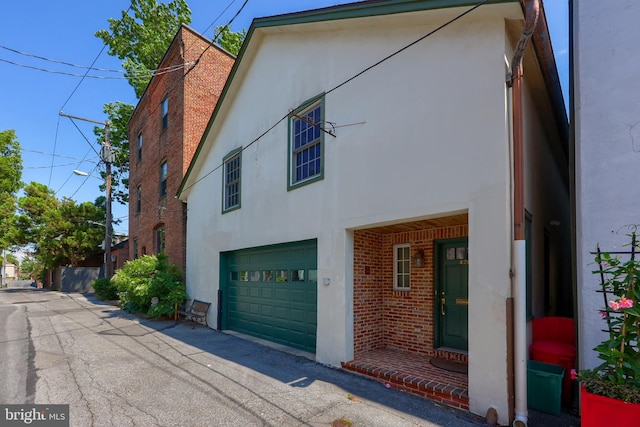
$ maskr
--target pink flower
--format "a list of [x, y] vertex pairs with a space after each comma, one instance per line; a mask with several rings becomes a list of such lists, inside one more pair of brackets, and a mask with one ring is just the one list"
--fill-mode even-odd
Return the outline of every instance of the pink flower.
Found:
[[623, 296], [620, 300], [619, 303], [620, 308], [629, 308], [633, 307], [633, 300], [629, 299], [628, 299]]
[[607, 315], [608, 314], [604, 311], [601, 311], [599, 312], [602, 318], [605, 318]]
[[615, 301], [609, 301], [608, 306], [614, 310], [618, 310], [620, 307], [620, 306], [619, 302]]
[[391, 386], [389, 383], [386, 383], [385, 386], [388, 390]]
[[571, 375], [571, 379], [574, 380], [577, 378], [577, 373], [575, 369], [571, 369], [570, 373]]

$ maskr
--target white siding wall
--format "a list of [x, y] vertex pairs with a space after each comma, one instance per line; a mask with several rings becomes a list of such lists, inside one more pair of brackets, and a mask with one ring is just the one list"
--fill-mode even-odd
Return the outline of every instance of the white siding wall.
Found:
[[638, 41], [640, 37], [640, 3], [631, 0], [617, 1], [614, 6], [596, 0], [583, 0], [574, 3], [574, 83], [577, 215], [577, 280], [580, 329], [579, 329], [581, 368], [593, 367], [600, 363], [592, 349], [606, 337], [599, 331], [605, 326], [597, 311], [602, 308], [602, 295], [595, 292], [599, 287], [599, 278], [592, 274], [594, 257], [591, 253], [599, 242], [602, 250], [628, 250], [620, 246], [628, 241], [626, 225], [640, 224], [639, 168], [640, 162], [640, 104], [638, 100], [638, 77], [640, 73], [640, 63], [638, 59]]
[[[509, 296], [510, 241], [511, 237], [509, 143], [504, 78], [504, 21], [498, 20], [460, 24], [437, 34], [326, 96], [326, 120], [335, 122], [337, 138], [325, 135], [325, 180], [287, 192], [287, 120], [243, 152], [242, 175], [242, 208], [221, 216], [222, 170], [218, 170], [188, 190], [187, 283], [191, 294], [214, 302], [219, 283], [219, 252], [311, 238], [318, 238], [318, 306], [317, 361], [336, 365], [353, 357], [352, 290], [352, 229], [468, 210], [470, 263], [469, 274], [469, 380], [471, 412], [484, 413], [489, 406], [497, 408], [502, 420], [507, 414], [505, 299]], [[329, 28], [321, 32], [276, 33], [266, 36], [240, 88], [232, 92], [228, 112], [209, 136], [210, 149], [203, 150], [192, 179], [198, 179], [217, 167], [229, 151], [247, 144], [302, 102], [326, 91], [433, 28], [399, 25], [394, 17], [386, 17], [371, 28], [353, 26]], [[330, 286], [321, 285], [324, 277], [331, 280]]]

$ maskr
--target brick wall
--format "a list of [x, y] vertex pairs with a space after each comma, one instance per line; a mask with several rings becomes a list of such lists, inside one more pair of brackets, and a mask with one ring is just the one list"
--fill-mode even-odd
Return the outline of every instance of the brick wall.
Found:
[[[156, 253], [156, 231], [163, 226], [165, 231], [165, 250], [170, 262], [179, 266], [184, 270], [186, 263], [186, 205], [175, 197], [181, 182], [198, 145], [233, 64], [235, 58], [216, 46], [211, 46], [208, 40], [184, 25], [178, 32], [160, 65], [160, 69], [198, 61], [197, 66], [187, 65], [184, 69], [158, 74], [153, 78], [139, 102], [129, 123], [130, 158], [129, 207], [129, 258], [134, 259], [134, 241], [137, 241], [138, 256]], [[167, 161], [167, 187], [165, 196], [160, 196], [160, 165]], [[168, 126], [163, 129], [161, 102], [168, 97]], [[138, 158], [137, 143], [139, 133], [143, 138], [142, 157]], [[142, 193], [140, 211], [137, 213], [137, 189], [139, 185]]]
[[[359, 353], [378, 348], [393, 348], [432, 357], [436, 354], [434, 347], [435, 330], [434, 307], [434, 240], [466, 237], [468, 232], [467, 225], [452, 226], [390, 233], [379, 233], [374, 230], [358, 230], [354, 232], [354, 351], [356, 358]], [[411, 289], [399, 291], [393, 290], [393, 244], [410, 243], [412, 257], [418, 249], [424, 249], [425, 259], [424, 267], [411, 267]]]

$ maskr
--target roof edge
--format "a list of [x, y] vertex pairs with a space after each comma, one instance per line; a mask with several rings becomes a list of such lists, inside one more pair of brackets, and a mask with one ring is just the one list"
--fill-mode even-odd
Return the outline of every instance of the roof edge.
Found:
[[[482, 0], [368, 0], [354, 3], [350, 3], [305, 11], [290, 13], [255, 19], [252, 25], [258, 28], [263, 28], [277, 26], [309, 23], [335, 20], [377, 16], [419, 11], [458, 7], [471, 7], [480, 4]], [[513, 3], [519, 0], [487, 0], [487, 4]]]

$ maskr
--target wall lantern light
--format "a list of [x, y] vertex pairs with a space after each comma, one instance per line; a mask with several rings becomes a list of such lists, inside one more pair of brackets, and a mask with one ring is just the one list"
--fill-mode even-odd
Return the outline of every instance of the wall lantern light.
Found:
[[423, 267], [424, 265], [424, 250], [422, 249], [418, 249], [412, 258], [414, 267]]

